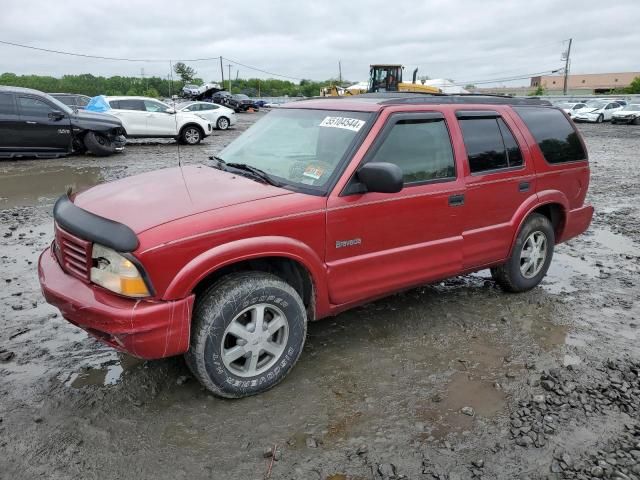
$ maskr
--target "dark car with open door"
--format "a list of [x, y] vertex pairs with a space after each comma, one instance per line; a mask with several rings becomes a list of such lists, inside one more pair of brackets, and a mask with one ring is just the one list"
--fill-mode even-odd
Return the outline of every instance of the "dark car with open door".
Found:
[[0, 158], [13, 158], [26, 157], [47, 158], [64, 156], [74, 153], [84, 153], [88, 151], [97, 156], [106, 156], [123, 150], [126, 142], [121, 121], [112, 115], [75, 110], [49, 95], [40, 91], [17, 87], [0, 87]]

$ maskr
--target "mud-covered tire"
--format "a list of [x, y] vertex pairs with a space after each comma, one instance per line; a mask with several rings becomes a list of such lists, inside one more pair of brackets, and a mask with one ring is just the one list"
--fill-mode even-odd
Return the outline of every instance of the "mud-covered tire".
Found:
[[88, 151], [95, 155], [100, 157], [107, 156], [111, 155], [115, 153], [115, 147], [109, 139], [103, 135], [95, 132], [90, 131], [85, 134], [83, 141], [84, 145]]
[[[305, 342], [307, 323], [306, 311], [301, 298], [291, 286], [275, 275], [261, 272], [246, 272], [229, 275], [212, 285], [197, 298], [193, 316], [190, 347], [185, 356], [187, 364], [194, 375], [207, 389], [216, 395], [227, 398], [240, 398], [264, 392], [281, 382], [298, 360]], [[253, 318], [250, 314], [242, 313], [253, 308], [259, 309], [263, 306], [265, 322], [270, 308], [281, 313], [278, 318], [284, 317], [287, 328], [286, 339], [282, 339], [280, 356], [271, 358], [264, 352], [262, 371], [256, 370], [256, 376], [240, 372], [240, 367], [233, 363], [229, 365], [229, 353], [233, 348], [256, 349], [260, 341], [272, 341], [268, 331], [276, 316], [273, 317], [256, 340], [240, 345], [230, 329], [246, 316]], [[253, 353], [247, 353], [248, 357], [239, 357], [238, 362], [251, 361]], [[258, 329], [254, 325], [255, 333], [249, 331], [250, 324], [246, 327], [250, 335], [257, 335]], [[275, 335], [282, 334], [281, 329]]]
[[219, 117], [216, 123], [216, 128], [219, 130], [227, 130], [230, 126], [230, 120], [226, 117]]
[[[538, 285], [546, 274], [552, 260], [555, 242], [554, 228], [548, 218], [543, 215], [535, 213], [529, 216], [518, 233], [511, 255], [505, 264], [492, 268], [490, 273], [503, 290], [510, 292], [523, 292], [531, 289]], [[536, 268], [530, 271], [531, 276], [527, 276], [523, 272], [527, 262], [526, 256], [528, 249], [527, 245], [531, 245], [532, 239], [540, 239], [543, 235], [546, 247], [544, 257], [539, 266], [539, 270]]]
[[179, 139], [180, 143], [191, 145], [196, 145], [201, 142], [204, 136], [204, 133], [200, 127], [193, 125], [186, 125], [180, 132]]

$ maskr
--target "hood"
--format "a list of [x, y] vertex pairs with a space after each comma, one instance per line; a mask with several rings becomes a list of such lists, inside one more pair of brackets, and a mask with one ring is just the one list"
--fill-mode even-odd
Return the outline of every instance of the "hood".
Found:
[[260, 183], [248, 178], [201, 165], [178, 168], [169, 168], [133, 176], [97, 186], [76, 195], [73, 201], [79, 207], [103, 217], [125, 224], [138, 234], [153, 227], [195, 214], [271, 197], [292, 194], [288, 190]]
[[106, 113], [92, 112], [84, 110], [79, 110], [71, 114], [71, 121], [76, 124], [82, 125], [95, 125], [97, 124], [115, 127], [121, 127], [122, 125], [121, 120], [113, 115]]

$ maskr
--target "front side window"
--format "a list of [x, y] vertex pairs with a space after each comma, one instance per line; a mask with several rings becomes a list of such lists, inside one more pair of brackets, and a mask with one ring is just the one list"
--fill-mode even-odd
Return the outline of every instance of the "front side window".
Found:
[[226, 162], [241, 163], [258, 168], [273, 176], [282, 183], [322, 190], [329, 184], [329, 180], [339, 173], [339, 168], [347, 153], [365, 131], [372, 114], [365, 112], [295, 109], [282, 109], [270, 112], [241, 135], [222, 151], [218, 156]]
[[579, 137], [574, 127], [561, 111], [553, 108], [532, 106], [512, 107], [522, 119], [535, 139], [547, 162], [552, 164], [565, 162], [586, 160], [587, 156]]
[[370, 159], [371, 162], [387, 162], [397, 164], [402, 170], [405, 184], [450, 178], [455, 178], [455, 165], [452, 147], [446, 124], [444, 119], [408, 119], [397, 121], [386, 136], [383, 142]]
[[513, 135], [502, 118], [471, 118], [459, 120], [467, 153], [471, 173], [521, 166], [523, 162], [522, 153]]
[[82, 107], [87, 106], [91, 99], [90, 98], [90, 97], [80, 96], [81, 97], [77, 97], [77, 105]]
[[47, 103], [38, 99], [31, 97], [23, 97], [18, 97], [18, 102], [20, 109], [22, 115], [26, 116], [39, 117], [46, 118], [54, 109]]
[[144, 105], [147, 112], [166, 112], [168, 108], [169, 107], [159, 102], [148, 100], [144, 100]]
[[13, 95], [9, 94], [0, 93], [0, 114], [5, 115], [16, 115], [16, 110], [14, 102]]

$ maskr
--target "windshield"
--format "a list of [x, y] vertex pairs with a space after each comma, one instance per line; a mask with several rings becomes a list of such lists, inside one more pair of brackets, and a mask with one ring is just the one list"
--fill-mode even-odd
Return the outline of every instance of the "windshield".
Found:
[[185, 85], [185, 88], [192, 89], [196, 89], [200, 88], [196, 85], [192, 84], [187, 84], [189, 85]]
[[628, 104], [630, 105], [626, 105], [623, 109], [625, 111], [640, 111], [640, 104]]
[[260, 169], [277, 179], [280, 183], [317, 188], [325, 187], [348, 150], [371, 116], [369, 112], [357, 112], [295, 109], [284, 109], [271, 112], [255, 124], [223, 150], [218, 156], [226, 162], [246, 164]]
[[590, 100], [586, 102], [586, 106], [589, 108], [599, 109], [604, 107], [607, 103], [607, 102], [599, 100]]

